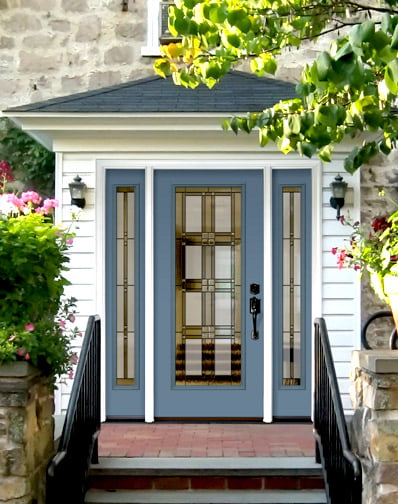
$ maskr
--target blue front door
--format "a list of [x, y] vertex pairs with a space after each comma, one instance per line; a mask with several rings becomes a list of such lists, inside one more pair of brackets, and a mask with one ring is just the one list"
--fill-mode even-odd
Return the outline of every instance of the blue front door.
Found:
[[261, 306], [263, 270], [263, 179], [261, 170], [160, 170], [155, 172], [155, 291], [155, 418], [263, 418], [263, 346], [262, 315], [253, 313]]

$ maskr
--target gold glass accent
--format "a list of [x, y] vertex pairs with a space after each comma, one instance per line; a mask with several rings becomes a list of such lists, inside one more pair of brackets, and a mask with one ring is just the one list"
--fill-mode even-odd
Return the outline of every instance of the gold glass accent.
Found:
[[283, 277], [282, 281], [283, 325], [283, 348], [282, 357], [283, 361], [282, 386], [299, 386], [301, 382], [301, 299], [300, 295], [301, 289], [301, 196], [301, 187], [285, 187], [282, 189], [283, 213], [282, 221], [283, 225]]
[[134, 272], [135, 268], [134, 263], [135, 234], [134, 221], [134, 187], [116, 187], [117, 214], [116, 219], [116, 276], [117, 280], [116, 285], [116, 385], [135, 385], [135, 379], [135, 327], [134, 299], [135, 283]]
[[176, 385], [241, 385], [241, 189], [236, 187], [178, 187], [176, 191], [176, 318]]

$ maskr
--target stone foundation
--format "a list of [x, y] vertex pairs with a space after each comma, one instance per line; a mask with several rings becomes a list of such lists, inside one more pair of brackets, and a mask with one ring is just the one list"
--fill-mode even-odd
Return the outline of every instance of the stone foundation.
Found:
[[26, 362], [18, 362], [7, 365], [0, 366], [0, 503], [15, 504], [45, 504], [45, 473], [48, 462], [54, 451], [53, 398], [50, 392], [49, 380], [40, 376], [39, 372]]
[[358, 351], [353, 353], [353, 369], [352, 376], [353, 384], [351, 397], [355, 411], [353, 419], [351, 432], [353, 450], [361, 459], [363, 474], [363, 493], [362, 504], [393, 504], [398, 502], [398, 351], [384, 350], [373, 350], [371, 351]]

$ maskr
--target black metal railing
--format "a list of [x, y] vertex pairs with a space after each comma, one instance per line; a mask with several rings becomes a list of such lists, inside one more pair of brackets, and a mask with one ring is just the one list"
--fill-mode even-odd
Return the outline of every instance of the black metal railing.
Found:
[[362, 484], [362, 474], [360, 462], [351, 450], [347, 427], [338, 386], [327, 330], [326, 324], [323, 318], [316, 318], [315, 323], [315, 386], [314, 409], [314, 432], [317, 444], [317, 462], [322, 463], [326, 491], [329, 504], [361, 504]]
[[[367, 336], [367, 332], [371, 324], [375, 321], [382, 318], [389, 318], [393, 319], [393, 313], [389, 310], [383, 310], [377, 312], [368, 318], [365, 322], [362, 328], [361, 335], [361, 343], [363, 348], [367, 350], [371, 350], [372, 348], [368, 340]], [[397, 330], [398, 329], [394, 328], [391, 333], [389, 340], [389, 349], [394, 350], [398, 349], [398, 337]]]
[[88, 322], [73, 384], [72, 391], [57, 452], [50, 462], [47, 469], [47, 477], [46, 500], [47, 504], [83, 504], [86, 487], [87, 472], [91, 462], [98, 463], [98, 444], [97, 439], [100, 427], [100, 318], [96, 316], [90, 316]]

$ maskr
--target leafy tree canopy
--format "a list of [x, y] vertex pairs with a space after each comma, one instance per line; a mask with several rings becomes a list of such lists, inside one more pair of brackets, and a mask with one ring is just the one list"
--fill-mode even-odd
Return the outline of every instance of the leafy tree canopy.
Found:
[[180, 37], [182, 41], [161, 46], [163, 57], [156, 61], [155, 70], [164, 77], [172, 75], [175, 83], [193, 88], [202, 83], [212, 87], [231, 69], [241, 61], [248, 60], [252, 72], [258, 75], [275, 74], [278, 65], [275, 57], [288, 47], [299, 47], [305, 40], [314, 40], [334, 31], [333, 41], [328, 51], [320, 52], [316, 59], [303, 70], [301, 80], [296, 87], [298, 98], [281, 102], [268, 109], [225, 121], [223, 126], [236, 132], [258, 130], [260, 144], [264, 147], [271, 139], [284, 154], [294, 150], [308, 157], [317, 154], [323, 162], [331, 161], [334, 146], [348, 136], [358, 136], [362, 133], [369, 133], [361, 144], [354, 147], [345, 160], [345, 169], [351, 173], [380, 152], [388, 154], [396, 147], [398, 136], [398, 120], [393, 106], [398, 96], [398, 0], [379, 1], [375, 0], [344, 1], [334, 0], [177, 0], [169, 10], [169, 27], [173, 36]]
[[51, 196], [54, 192], [54, 181], [55, 159], [54, 153], [49, 151], [20, 129], [12, 125], [10, 121], [3, 118], [0, 122], [0, 161], [6, 161], [11, 168], [15, 178], [22, 182], [25, 187], [37, 190], [42, 196]]

